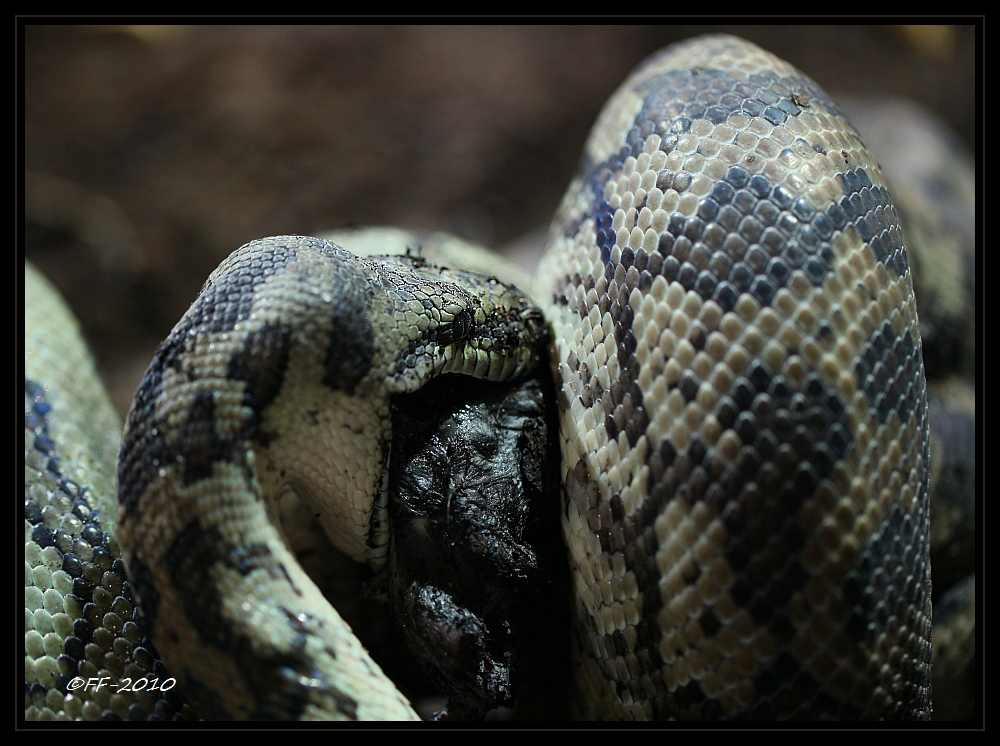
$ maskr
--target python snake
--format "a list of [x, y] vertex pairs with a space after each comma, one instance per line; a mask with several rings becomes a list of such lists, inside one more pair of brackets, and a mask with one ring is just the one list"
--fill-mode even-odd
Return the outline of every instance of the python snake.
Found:
[[[928, 465], [930, 444], [921, 345], [906, 251], [880, 169], [834, 101], [792, 66], [735, 37], [710, 36], [676, 45], [646, 61], [607, 103], [588, 141], [580, 170], [555, 217], [534, 290], [550, 333], [560, 417], [564, 531], [572, 574], [581, 716], [623, 719], [924, 718], [929, 714], [930, 638]], [[26, 515], [26, 710], [35, 716], [170, 716], [183, 706], [171, 693], [67, 693], [71, 676], [165, 674], [134, 621], [134, 585], [154, 643], [204, 717], [401, 718], [413, 715], [288, 552], [266, 501], [287, 483], [313, 503], [332, 542], [356, 559], [379, 563], [386, 550], [384, 470], [388, 398], [446, 370], [509, 378], [528, 368], [541, 333], [538, 311], [519, 292], [497, 301], [499, 283], [467, 275], [433, 276], [421, 261], [364, 262], [316, 238], [278, 237], [246, 245], [222, 264], [153, 360], [129, 417], [119, 468], [121, 563], [109, 506], [106, 442], [82, 456], [86, 471], [64, 474], [60, 396], [50, 357], [34, 362], [52, 329], [26, 341], [26, 407], [33, 417], [25, 448], [32, 512]]]

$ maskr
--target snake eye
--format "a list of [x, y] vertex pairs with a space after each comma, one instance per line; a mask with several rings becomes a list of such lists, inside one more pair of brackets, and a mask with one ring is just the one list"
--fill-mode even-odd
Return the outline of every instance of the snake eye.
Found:
[[529, 306], [522, 314], [522, 322], [532, 345], [538, 345], [547, 341], [547, 332], [544, 317], [540, 309], [534, 306]]

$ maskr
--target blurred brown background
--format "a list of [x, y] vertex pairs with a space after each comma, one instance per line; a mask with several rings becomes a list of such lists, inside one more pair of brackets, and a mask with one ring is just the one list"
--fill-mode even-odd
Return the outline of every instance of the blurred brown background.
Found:
[[208, 274], [228, 253], [252, 238], [284, 233], [311, 233], [358, 224], [387, 224], [448, 230], [493, 246], [503, 246], [546, 223], [569, 180], [590, 126], [606, 97], [642, 58], [671, 42], [711, 31], [734, 32], [788, 59], [836, 97], [865, 94], [913, 98], [938, 113], [971, 149], [975, 130], [975, 32], [971, 26], [927, 27], [880, 26], [668, 26], [157, 26], [29, 26], [24, 27], [25, 205], [26, 253], [60, 288], [80, 318], [118, 407], [124, 411], [153, 350], [192, 301]]

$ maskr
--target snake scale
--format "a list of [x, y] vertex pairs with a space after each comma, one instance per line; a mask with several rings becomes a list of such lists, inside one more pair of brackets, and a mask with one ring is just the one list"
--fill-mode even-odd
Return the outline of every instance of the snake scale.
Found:
[[[615, 719], [925, 719], [930, 713], [929, 415], [912, 279], [896, 213], [878, 165], [834, 102], [805, 74], [735, 36], [709, 36], [674, 45], [644, 62], [611, 98], [595, 124], [576, 176], [555, 217], [531, 298], [491, 277], [435, 268], [417, 256], [362, 260], [323, 240], [291, 235], [251, 242], [224, 262], [154, 357], [128, 418], [118, 466], [118, 528], [109, 505], [108, 443], [75, 434], [109, 413], [104, 403], [70, 416], [70, 387], [85, 378], [85, 358], [45, 352], [49, 337], [73, 328], [45, 299], [39, 322], [26, 303], [26, 708], [29, 717], [189, 717], [228, 718], [403, 719], [414, 715], [289, 552], [276, 519], [276, 497], [290, 487], [317, 512], [330, 540], [349, 556], [379, 566], [388, 547], [385, 469], [391, 441], [387, 414], [392, 397], [447, 371], [506, 381], [524, 374], [547, 345], [556, 384], [562, 461], [562, 521], [571, 573], [580, 717]], [[176, 676], [183, 692], [68, 691], [72, 676]]]

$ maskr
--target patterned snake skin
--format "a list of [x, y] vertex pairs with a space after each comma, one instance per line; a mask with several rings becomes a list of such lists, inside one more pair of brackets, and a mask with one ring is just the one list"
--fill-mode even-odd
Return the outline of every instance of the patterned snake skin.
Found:
[[878, 166], [827, 94], [791, 66], [736, 38], [710, 37], [674, 46], [643, 64], [606, 105], [589, 139], [582, 169], [557, 214], [538, 282], [556, 342], [566, 498], [564, 528], [573, 566], [582, 653], [580, 674], [591, 715], [631, 718], [803, 717], [810, 718], [915, 717], [928, 710], [930, 663], [928, 424], [916, 308], [898, 220]]
[[[608, 102], [591, 134], [580, 171], [556, 215], [534, 289], [552, 336], [562, 444], [563, 524], [573, 578], [580, 716], [612, 719], [924, 719], [930, 712], [929, 422], [915, 300], [897, 216], [878, 166], [834, 102], [798, 70], [739, 38], [713, 35], [676, 45], [646, 61]], [[176, 697], [66, 692], [72, 675], [163, 673], [133, 618], [134, 587], [153, 642], [203, 718], [405, 718], [411, 712], [288, 552], [269, 502], [288, 484], [312, 503], [333, 543], [355, 558], [379, 564], [385, 549], [383, 462], [388, 450], [387, 401], [447, 370], [506, 380], [527, 369], [543, 336], [537, 309], [515, 290], [461, 272], [441, 278], [414, 258], [374, 265], [315, 238], [283, 237], [248, 244], [222, 264], [150, 365], [130, 415], [119, 462], [120, 531], [127, 582], [107, 509], [70, 479], [58, 504], [39, 493], [38, 522], [26, 522], [33, 608], [27, 598], [26, 711], [35, 716], [172, 716], [182, 706]], [[60, 461], [36, 445], [49, 412], [45, 391], [26, 387], [26, 410], [34, 407], [30, 468], [48, 480]]]

